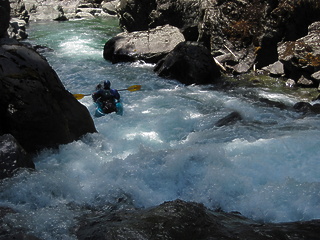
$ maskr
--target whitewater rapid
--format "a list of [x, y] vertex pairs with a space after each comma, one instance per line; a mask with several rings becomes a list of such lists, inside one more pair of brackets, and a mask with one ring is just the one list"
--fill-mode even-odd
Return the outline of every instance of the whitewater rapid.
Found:
[[[30, 42], [45, 45], [54, 50], [44, 54], [69, 92], [87, 94], [92, 92], [96, 84], [104, 80], [110, 80], [114, 88], [124, 88], [137, 84], [142, 85], [142, 90], [134, 92], [120, 92], [124, 108], [123, 116], [112, 114], [99, 118], [93, 117], [98, 133], [88, 134], [78, 141], [61, 146], [58, 150], [44, 150], [35, 158], [36, 172], [23, 171], [15, 177], [1, 182], [0, 205], [13, 208], [18, 213], [7, 215], [6, 221], [19, 224], [43, 239], [74, 239], [67, 229], [76, 224], [75, 217], [91, 207], [112, 207], [123, 208], [127, 205], [144, 208], [157, 205], [169, 200], [179, 199], [199, 202], [212, 209], [219, 208], [225, 211], [237, 211], [246, 217], [265, 222], [285, 222], [320, 218], [320, 211], [319, 116], [303, 116], [290, 110], [281, 110], [256, 101], [258, 97], [269, 98], [291, 106], [298, 100], [290, 95], [270, 92], [266, 89], [255, 88], [221, 91], [212, 86], [185, 86], [173, 80], [167, 80], [157, 77], [153, 72], [153, 66], [142, 63], [125, 63], [113, 65], [102, 58], [102, 51], [105, 41], [119, 31], [114, 20], [91, 20], [60, 23], [32, 23], [29, 30]], [[239, 112], [243, 119], [233, 125], [220, 127], [215, 126], [215, 122], [234, 111]], [[90, 95], [79, 101], [94, 115], [94, 107]]]

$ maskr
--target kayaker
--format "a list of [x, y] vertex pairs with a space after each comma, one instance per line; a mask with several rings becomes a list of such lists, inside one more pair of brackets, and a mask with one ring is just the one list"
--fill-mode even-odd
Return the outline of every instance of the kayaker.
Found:
[[101, 84], [97, 84], [96, 90], [92, 95], [93, 100], [103, 110], [103, 112], [107, 114], [113, 112], [117, 112], [116, 103], [120, 101], [120, 96], [119, 92], [115, 89], [111, 89], [111, 81], [107, 80], [103, 82], [103, 88]]

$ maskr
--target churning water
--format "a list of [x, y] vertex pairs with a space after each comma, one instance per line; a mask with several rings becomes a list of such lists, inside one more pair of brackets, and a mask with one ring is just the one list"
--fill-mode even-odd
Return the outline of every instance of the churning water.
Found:
[[[116, 19], [102, 20], [96, 19], [64, 22], [31, 23], [29, 31], [31, 44], [45, 45], [53, 50], [44, 54], [68, 90], [73, 93], [91, 94], [96, 84], [104, 80], [111, 80], [113, 88], [125, 88], [137, 84], [142, 85], [142, 90], [134, 92], [121, 92], [124, 109], [123, 116], [112, 114], [99, 118], [93, 117], [98, 133], [86, 135], [82, 140], [60, 146], [59, 150], [44, 150], [35, 160], [36, 172], [24, 172], [1, 183], [0, 206], [7, 206], [17, 210], [15, 214], [7, 215], [6, 221], [26, 227], [34, 234], [44, 239], [74, 239], [67, 230], [76, 224], [75, 218], [84, 208], [116, 206], [120, 208], [119, 199], [126, 199], [136, 207], [148, 207], [179, 198], [188, 201], [200, 202], [213, 209], [219, 207], [225, 211], [239, 211], [245, 216], [259, 221], [274, 222], [320, 219], [320, 133], [319, 116], [304, 117], [291, 111], [274, 108], [255, 101], [256, 97], [265, 97], [291, 105], [299, 101], [290, 95], [269, 92], [265, 89], [256, 88], [227, 91], [216, 90], [214, 86], [185, 86], [175, 81], [159, 78], [153, 72], [151, 65], [140, 63], [111, 64], [102, 57], [104, 43], [119, 31]], [[234, 111], [239, 112], [244, 119], [231, 126], [216, 127], [215, 122]], [[90, 97], [86, 97], [81, 100], [93, 116], [94, 106]]]

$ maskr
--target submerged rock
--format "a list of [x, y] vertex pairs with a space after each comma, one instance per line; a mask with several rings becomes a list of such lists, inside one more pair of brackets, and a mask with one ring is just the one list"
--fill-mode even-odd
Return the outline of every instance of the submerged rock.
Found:
[[188, 85], [193, 84], [207, 84], [214, 83], [220, 77], [221, 73], [219, 68], [212, 57], [209, 50], [201, 44], [194, 42], [181, 42], [164, 58], [158, 62], [154, 69], [154, 70], [159, 76], [178, 80], [183, 83]]
[[320, 104], [313, 104], [313, 105], [307, 102], [297, 102], [293, 107], [296, 112], [299, 112], [305, 114], [320, 114]]
[[240, 113], [236, 112], [233, 112], [231, 113], [225, 117], [217, 121], [217, 124], [216, 122], [215, 126], [220, 127], [227, 125], [231, 125], [236, 123], [237, 122], [242, 120], [242, 117]]
[[244, 217], [236, 213], [227, 213], [220, 211], [212, 211], [208, 209], [201, 204], [176, 200], [177, 201], [166, 202], [158, 206], [147, 209], [126, 211], [108, 212], [110, 213], [98, 211], [82, 217], [79, 220], [79, 225], [76, 230], [76, 235], [78, 240], [91, 239], [109, 240], [128, 239], [145, 239], [152, 240], [161, 239], [174, 240], [178, 239], [191, 240], [213, 239], [266, 240], [280, 240], [284, 239], [291, 240], [297, 239], [302, 240], [318, 239], [318, 230], [320, 226], [320, 220], [305, 222], [270, 224], [259, 223]]

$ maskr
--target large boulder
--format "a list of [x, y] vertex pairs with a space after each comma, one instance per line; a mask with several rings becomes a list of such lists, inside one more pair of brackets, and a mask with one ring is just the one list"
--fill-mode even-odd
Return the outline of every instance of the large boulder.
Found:
[[181, 33], [178, 28], [169, 25], [165, 25], [146, 31], [139, 31], [130, 33], [124, 32], [119, 34], [105, 43], [103, 55], [106, 60], [109, 60], [114, 63], [120, 62], [131, 61], [135, 61], [142, 60], [151, 63], [155, 63], [170, 52], [179, 43], [184, 41], [184, 37]]
[[234, 239], [243, 240], [270, 240], [297, 239], [302, 240], [319, 239], [318, 235], [318, 230], [320, 226], [320, 220], [305, 222], [270, 224], [253, 221], [242, 216], [238, 213], [227, 213], [220, 211], [212, 211], [197, 203], [174, 200], [176, 201], [166, 202], [158, 206], [146, 209], [139, 210], [106, 212], [108, 211], [92, 211], [87, 215], [79, 218], [79, 225], [76, 229], [76, 235], [78, 240], [91, 239], [107, 240], [126, 239], [144, 239], [153, 240], [162, 239], [171, 240], [182, 239], [186, 240], [217, 239], [223, 239], [230, 240]]
[[30, 157], [21, 146], [13, 136], [9, 134], [5, 134], [5, 135], [0, 136], [0, 179], [13, 176], [13, 175], [18, 169], [23, 168], [27, 168], [34, 169], [35, 166]]
[[[299, 39], [295, 41], [288, 41], [278, 46], [279, 60], [283, 63], [286, 76], [295, 80], [298, 84], [306, 81], [301, 81], [301, 76], [303, 76], [307, 79], [312, 79], [313, 74], [320, 70], [320, 22], [316, 22], [310, 25], [308, 35]], [[320, 83], [315, 79], [316, 87]], [[313, 85], [311, 81], [311, 84], [303, 84], [305, 85]]]
[[159, 76], [178, 80], [182, 83], [189, 85], [192, 84], [208, 84], [216, 82], [221, 75], [220, 70], [210, 53], [210, 51], [205, 47], [203, 45], [196, 42], [181, 42], [164, 58], [158, 62], [154, 69], [154, 70]]
[[35, 51], [20, 44], [16, 41], [11, 39], [0, 39], [0, 131], [0, 135], [5, 134], [10, 134], [14, 136], [24, 149], [28, 152], [35, 152], [44, 148], [56, 147], [61, 144], [65, 144], [81, 138], [85, 133], [91, 133], [96, 131], [93, 121], [86, 107], [81, 104], [66, 90], [55, 72], [50, 66], [46, 60]]
[[8, 0], [0, 0], [0, 38], [5, 37], [7, 34], [7, 30], [9, 26], [10, 16], [10, 5]]

